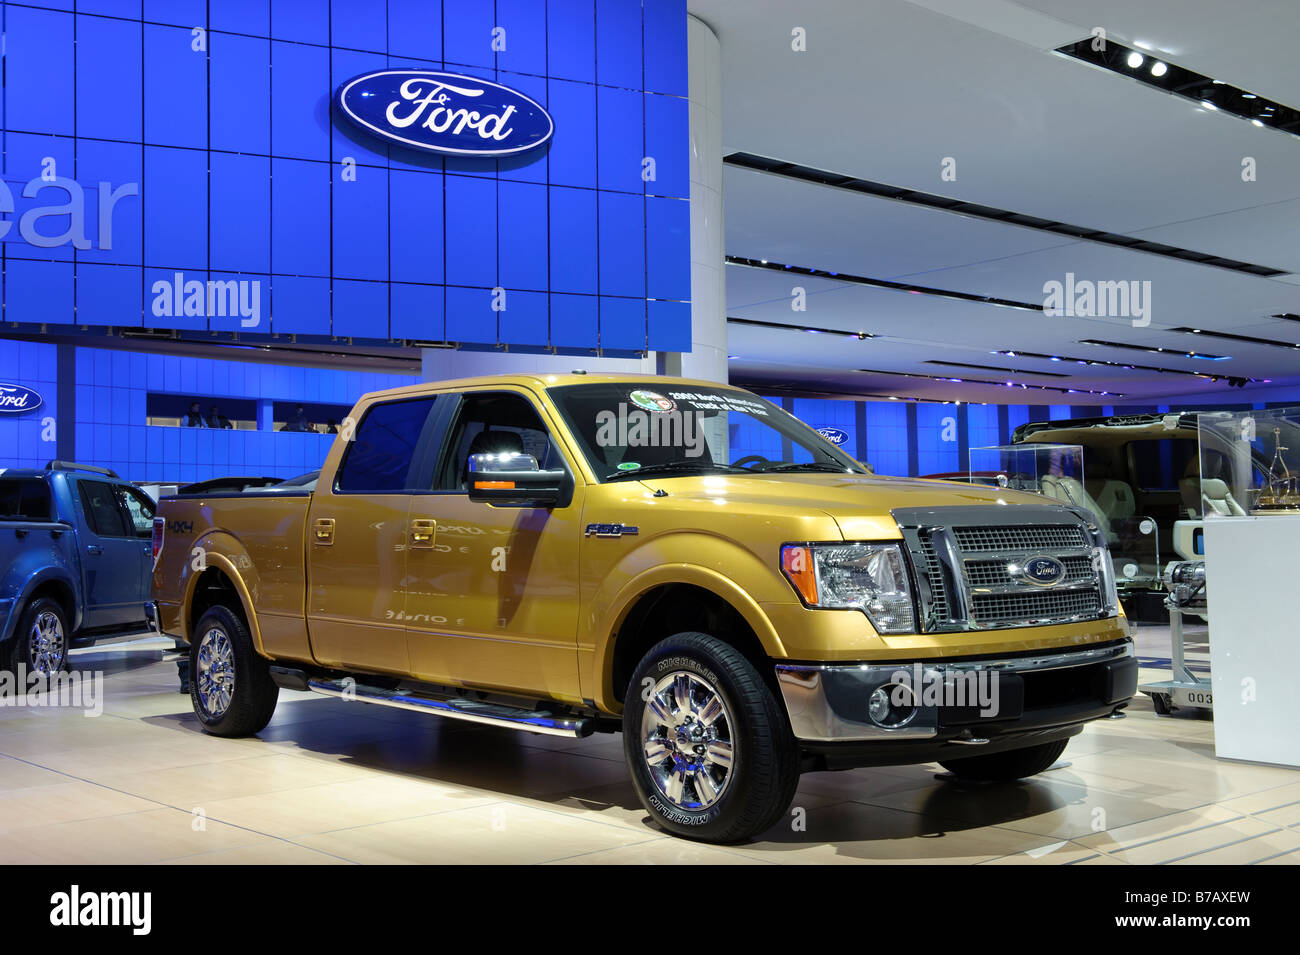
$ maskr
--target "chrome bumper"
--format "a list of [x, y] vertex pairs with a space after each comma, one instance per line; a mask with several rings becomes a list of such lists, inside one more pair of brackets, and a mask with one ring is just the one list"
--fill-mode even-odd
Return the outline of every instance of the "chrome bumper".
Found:
[[[806, 742], [879, 741], [936, 738], [944, 728], [941, 707], [920, 704], [904, 726], [888, 727], [873, 723], [867, 712], [867, 702], [874, 690], [898, 682], [900, 672], [913, 679], [918, 674], [927, 682], [951, 675], [988, 673], [993, 680], [1000, 674], [1028, 674], [1082, 667], [1105, 667], [1121, 662], [1125, 671], [1125, 686], [1131, 668], [1133, 686], [1125, 695], [1122, 688], [1116, 693], [1123, 698], [1115, 701], [1105, 699], [1108, 690], [1102, 689], [1093, 708], [1120, 705], [1131, 696], [1136, 684], [1136, 659], [1131, 639], [1121, 643], [1076, 650], [1021, 656], [978, 659], [936, 660], [830, 665], [800, 664], [777, 664], [776, 675], [795, 738]], [[1003, 726], [1014, 727], [1017, 716], [1002, 716]]]

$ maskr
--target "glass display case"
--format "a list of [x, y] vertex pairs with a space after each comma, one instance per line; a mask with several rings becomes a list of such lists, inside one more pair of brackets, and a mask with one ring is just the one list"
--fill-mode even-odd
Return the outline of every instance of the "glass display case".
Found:
[[1057, 502], [1070, 505], [1092, 516], [1108, 540], [1120, 591], [1161, 589], [1160, 527], [1155, 520], [1137, 513], [1134, 509], [1111, 508], [1118, 514], [1114, 516], [1094, 494], [1102, 492], [1104, 501], [1109, 481], [1090, 487], [1085, 477], [1084, 446], [1076, 444], [1023, 443], [1011, 445], [970, 448], [968, 480], [973, 483], [1041, 494]]
[[1021, 444], [970, 448], [969, 453], [968, 479], [971, 483], [1046, 494], [1053, 497], [1067, 497], [1062, 485], [1074, 481], [1082, 488], [1084, 480], [1083, 448], [1078, 444]]
[[1198, 416], [1201, 514], [1206, 518], [1300, 512], [1300, 406], [1246, 411], [1205, 413]]

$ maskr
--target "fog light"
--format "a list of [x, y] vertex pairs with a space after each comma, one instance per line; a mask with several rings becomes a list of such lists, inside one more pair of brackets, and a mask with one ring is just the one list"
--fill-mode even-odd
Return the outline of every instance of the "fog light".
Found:
[[884, 685], [875, 689], [869, 697], [868, 714], [873, 723], [884, 728], [899, 728], [909, 723], [916, 713], [915, 698], [911, 689], [904, 685], [895, 683]]

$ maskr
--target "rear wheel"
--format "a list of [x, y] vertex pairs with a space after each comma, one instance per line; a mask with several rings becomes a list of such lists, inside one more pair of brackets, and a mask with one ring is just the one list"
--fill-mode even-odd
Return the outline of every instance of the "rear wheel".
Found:
[[21, 668], [28, 676], [33, 674], [46, 678], [67, 669], [70, 630], [65, 610], [59, 602], [49, 597], [38, 597], [26, 606], [13, 636], [4, 650], [3, 667], [17, 674]]
[[660, 642], [641, 660], [629, 684], [623, 713], [625, 754], [640, 801], [659, 827], [678, 836], [719, 843], [738, 842], [770, 828], [788, 808], [798, 783], [798, 751], [781, 706], [752, 663], [731, 645], [705, 633], [683, 632]]
[[1067, 746], [1068, 740], [1056, 741], [1004, 752], [945, 761], [940, 761], [940, 765], [960, 778], [983, 781], [1008, 781], [1032, 776], [1044, 771], [1057, 761]]
[[278, 686], [271, 680], [268, 662], [256, 653], [247, 626], [241, 618], [225, 606], [213, 606], [203, 616], [194, 630], [190, 653], [190, 694], [194, 711], [206, 730], [215, 735], [230, 737], [252, 735], [262, 730], [271, 719], [278, 699]]

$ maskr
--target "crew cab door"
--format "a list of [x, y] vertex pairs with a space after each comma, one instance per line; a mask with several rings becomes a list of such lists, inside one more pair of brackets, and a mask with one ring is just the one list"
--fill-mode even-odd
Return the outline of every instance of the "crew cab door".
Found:
[[358, 411], [359, 420], [339, 436], [346, 444], [333, 479], [319, 482], [310, 504], [306, 534], [307, 589], [306, 600], [308, 630], [314, 658], [322, 665], [405, 674], [409, 669], [404, 619], [407, 554], [412, 532], [408, 522], [411, 498], [411, 475], [417, 462], [428, 456], [428, 448], [435, 445], [432, 433], [435, 396], [375, 402]]
[[83, 579], [84, 603], [82, 629], [93, 629], [122, 626], [143, 619], [141, 553], [149, 551], [149, 541], [138, 537], [133, 523], [118, 495], [117, 486], [109, 482], [77, 478], [77, 494], [83, 517], [78, 535]]
[[406, 614], [412, 673], [429, 682], [496, 689], [505, 692], [580, 700], [576, 644], [578, 609], [578, 556], [582, 487], [578, 485], [569, 504], [552, 508], [499, 506], [468, 500], [467, 461], [471, 453], [523, 452], [534, 456], [542, 469], [563, 468], [576, 475], [555, 437], [556, 427], [529, 395], [520, 389], [502, 388], [443, 397], [452, 404], [445, 415], [449, 424], [434, 466], [422, 479], [423, 488], [412, 497], [411, 518], [436, 521], [436, 539], [413, 545], [408, 552]]

